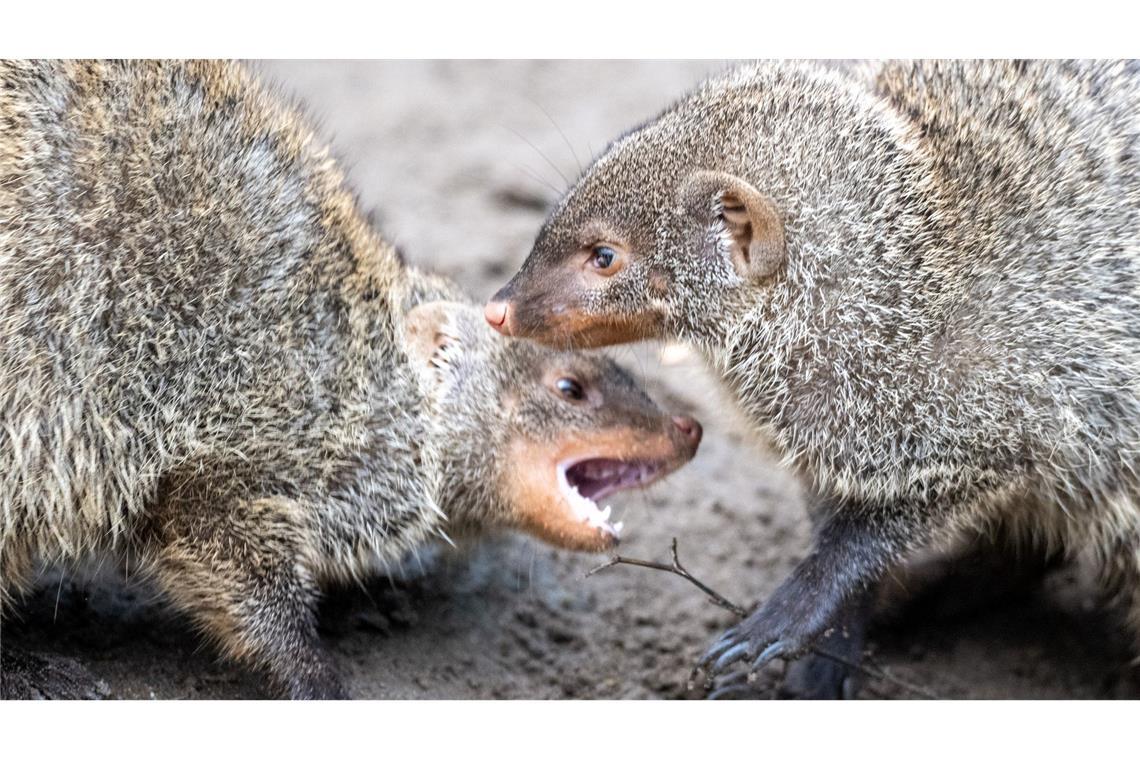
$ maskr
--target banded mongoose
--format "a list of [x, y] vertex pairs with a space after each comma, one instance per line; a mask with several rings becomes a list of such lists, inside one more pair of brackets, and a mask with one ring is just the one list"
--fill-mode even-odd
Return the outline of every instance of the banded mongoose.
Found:
[[292, 697], [338, 697], [346, 693], [319, 647], [313, 608], [321, 584], [358, 578], [431, 539], [498, 527], [523, 529], [564, 548], [597, 551], [615, 545], [620, 527], [594, 501], [616, 491], [649, 483], [692, 458], [702, 433], [695, 419], [664, 414], [619, 366], [601, 357], [554, 351], [497, 336], [451, 284], [402, 265], [394, 249], [365, 222], [335, 160], [298, 115], [237, 64], [214, 62], [11, 62], [0, 64], [0, 584], [6, 609], [39, 562], [66, 563], [109, 552], [152, 574], [161, 590], [230, 656], [266, 670], [283, 693]]
[[[1140, 223], [1140, 66], [1115, 62], [917, 62], [883, 63], [867, 72], [830, 70], [811, 64], [756, 64], [715, 77], [652, 120], [613, 142], [554, 207], [519, 273], [486, 305], [486, 319], [503, 332], [552, 344], [605, 345], [647, 338], [681, 338], [696, 348], [723, 380], [739, 408], [801, 477], [816, 506], [811, 554], [755, 613], [720, 638], [701, 660], [714, 673], [746, 657], [754, 670], [776, 657], [793, 658], [841, 631], [858, 658], [868, 599], [877, 581], [912, 551], [973, 530], [1022, 537], [1074, 554], [1088, 549], [1099, 558], [1107, 589], [1120, 590], [1134, 630], [1140, 629], [1140, 314], [1137, 301]], [[839, 696], [845, 669], [833, 668], [814, 694]]]

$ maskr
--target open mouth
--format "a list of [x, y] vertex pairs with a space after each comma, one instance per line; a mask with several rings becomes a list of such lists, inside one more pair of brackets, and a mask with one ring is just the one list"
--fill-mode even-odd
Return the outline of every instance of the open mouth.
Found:
[[643, 487], [653, 482], [665, 469], [664, 463], [650, 460], [637, 460], [627, 461], [608, 458], [586, 458], [560, 463], [556, 469], [559, 488], [576, 517], [586, 524], [605, 531], [617, 539], [623, 527], [623, 522], [610, 523], [611, 507], [599, 508], [598, 501], [621, 490]]

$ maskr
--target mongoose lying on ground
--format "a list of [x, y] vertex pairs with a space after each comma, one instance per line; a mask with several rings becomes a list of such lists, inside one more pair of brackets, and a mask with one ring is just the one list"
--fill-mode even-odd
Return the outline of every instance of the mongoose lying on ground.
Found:
[[[871, 82], [809, 65], [757, 65], [716, 77], [650, 122], [614, 142], [554, 208], [520, 272], [487, 304], [486, 318], [503, 332], [552, 344], [604, 345], [652, 337], [682, 337], [702, 352], [748, 416], [800, 474], [817, 504], [813, 550], [763, 606], [719, 640], [701, 661], [714, 673], [745, 657], [755, 669], [775, 657], [794, 657], [815, 644], [850, 648], [849, 659], [859, 655], [868, 596], [877, 580], [913, 550], [971, 530], [1025, 537], [1073, 553], [1089, 549], [1101, 559], [1107, 588], [1121, 591], [1133, 626], [1140, 632], [1140, 310], [1137, 303], [1140, 222], [1140, 68], [1130, 63], [990, 62], [884, 64]], [[816, 695], [842, 692], [843, 669], [830, 669], [813, 688]]]
[[349, 580], [399, 558], [427, 539], [498, 527], [523, 529], [565, 548], [597, 551], [615, 545], [619, 528], [594, 501], [618, 490], [647, 484], [692, 458], [702, 433], [694, 419], [664, 415], [629, 376], [609, 360], [502, 339], [448, 283], [402, 266], [396, 252], [365, 223], [336, 163], [300, 119], [233, 63], [0, 63], [0, 590], [5, 608], [39, 562], [69, 562], [109, 551], [150, 572], [161, 589], [231, 656], [266, 669], [286, 695], [324, 698], [345, 694], [319, 649], [312, 608], [321, 582]]

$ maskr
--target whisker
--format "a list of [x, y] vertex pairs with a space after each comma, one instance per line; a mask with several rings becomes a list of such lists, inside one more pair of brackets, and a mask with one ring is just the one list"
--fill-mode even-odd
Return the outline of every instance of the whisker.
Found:
[[526, 174], [527, 178], [538, 183], [551, 190], [557, 198], [562, 192], [548, 181], [544, 179], [528, 167], [518, 163], [512, 163], [516, 168]]
[[558, 166], [542, 151], [532, 142], [518, 131], [508, 126], [504, 127], [522, 140], [529, 146], [561, 177], [567, 188], [571, 185], [570, 181]]
[[528, 96], [524, 96], [534, 104], [544, 115], [556, 129], [566, 145], [569, 149], [578, 167], [579, 174], [584, 173], [584, 167], [572, 144], [563, 130], [547, 110], [536, 100]]

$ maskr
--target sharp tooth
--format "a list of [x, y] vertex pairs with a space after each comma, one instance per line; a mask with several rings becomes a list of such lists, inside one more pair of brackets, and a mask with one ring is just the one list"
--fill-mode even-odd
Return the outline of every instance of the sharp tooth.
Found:
[[612, 527], [615, 533], [619, 535], [622, 530], [623, 526], [623, 522], [619, 521], [619, 522], [614, 523]]
[[607, 506], [602, 511], [600, 516], [603, 521], [608, 521], [611, 514], [611, 507]]

